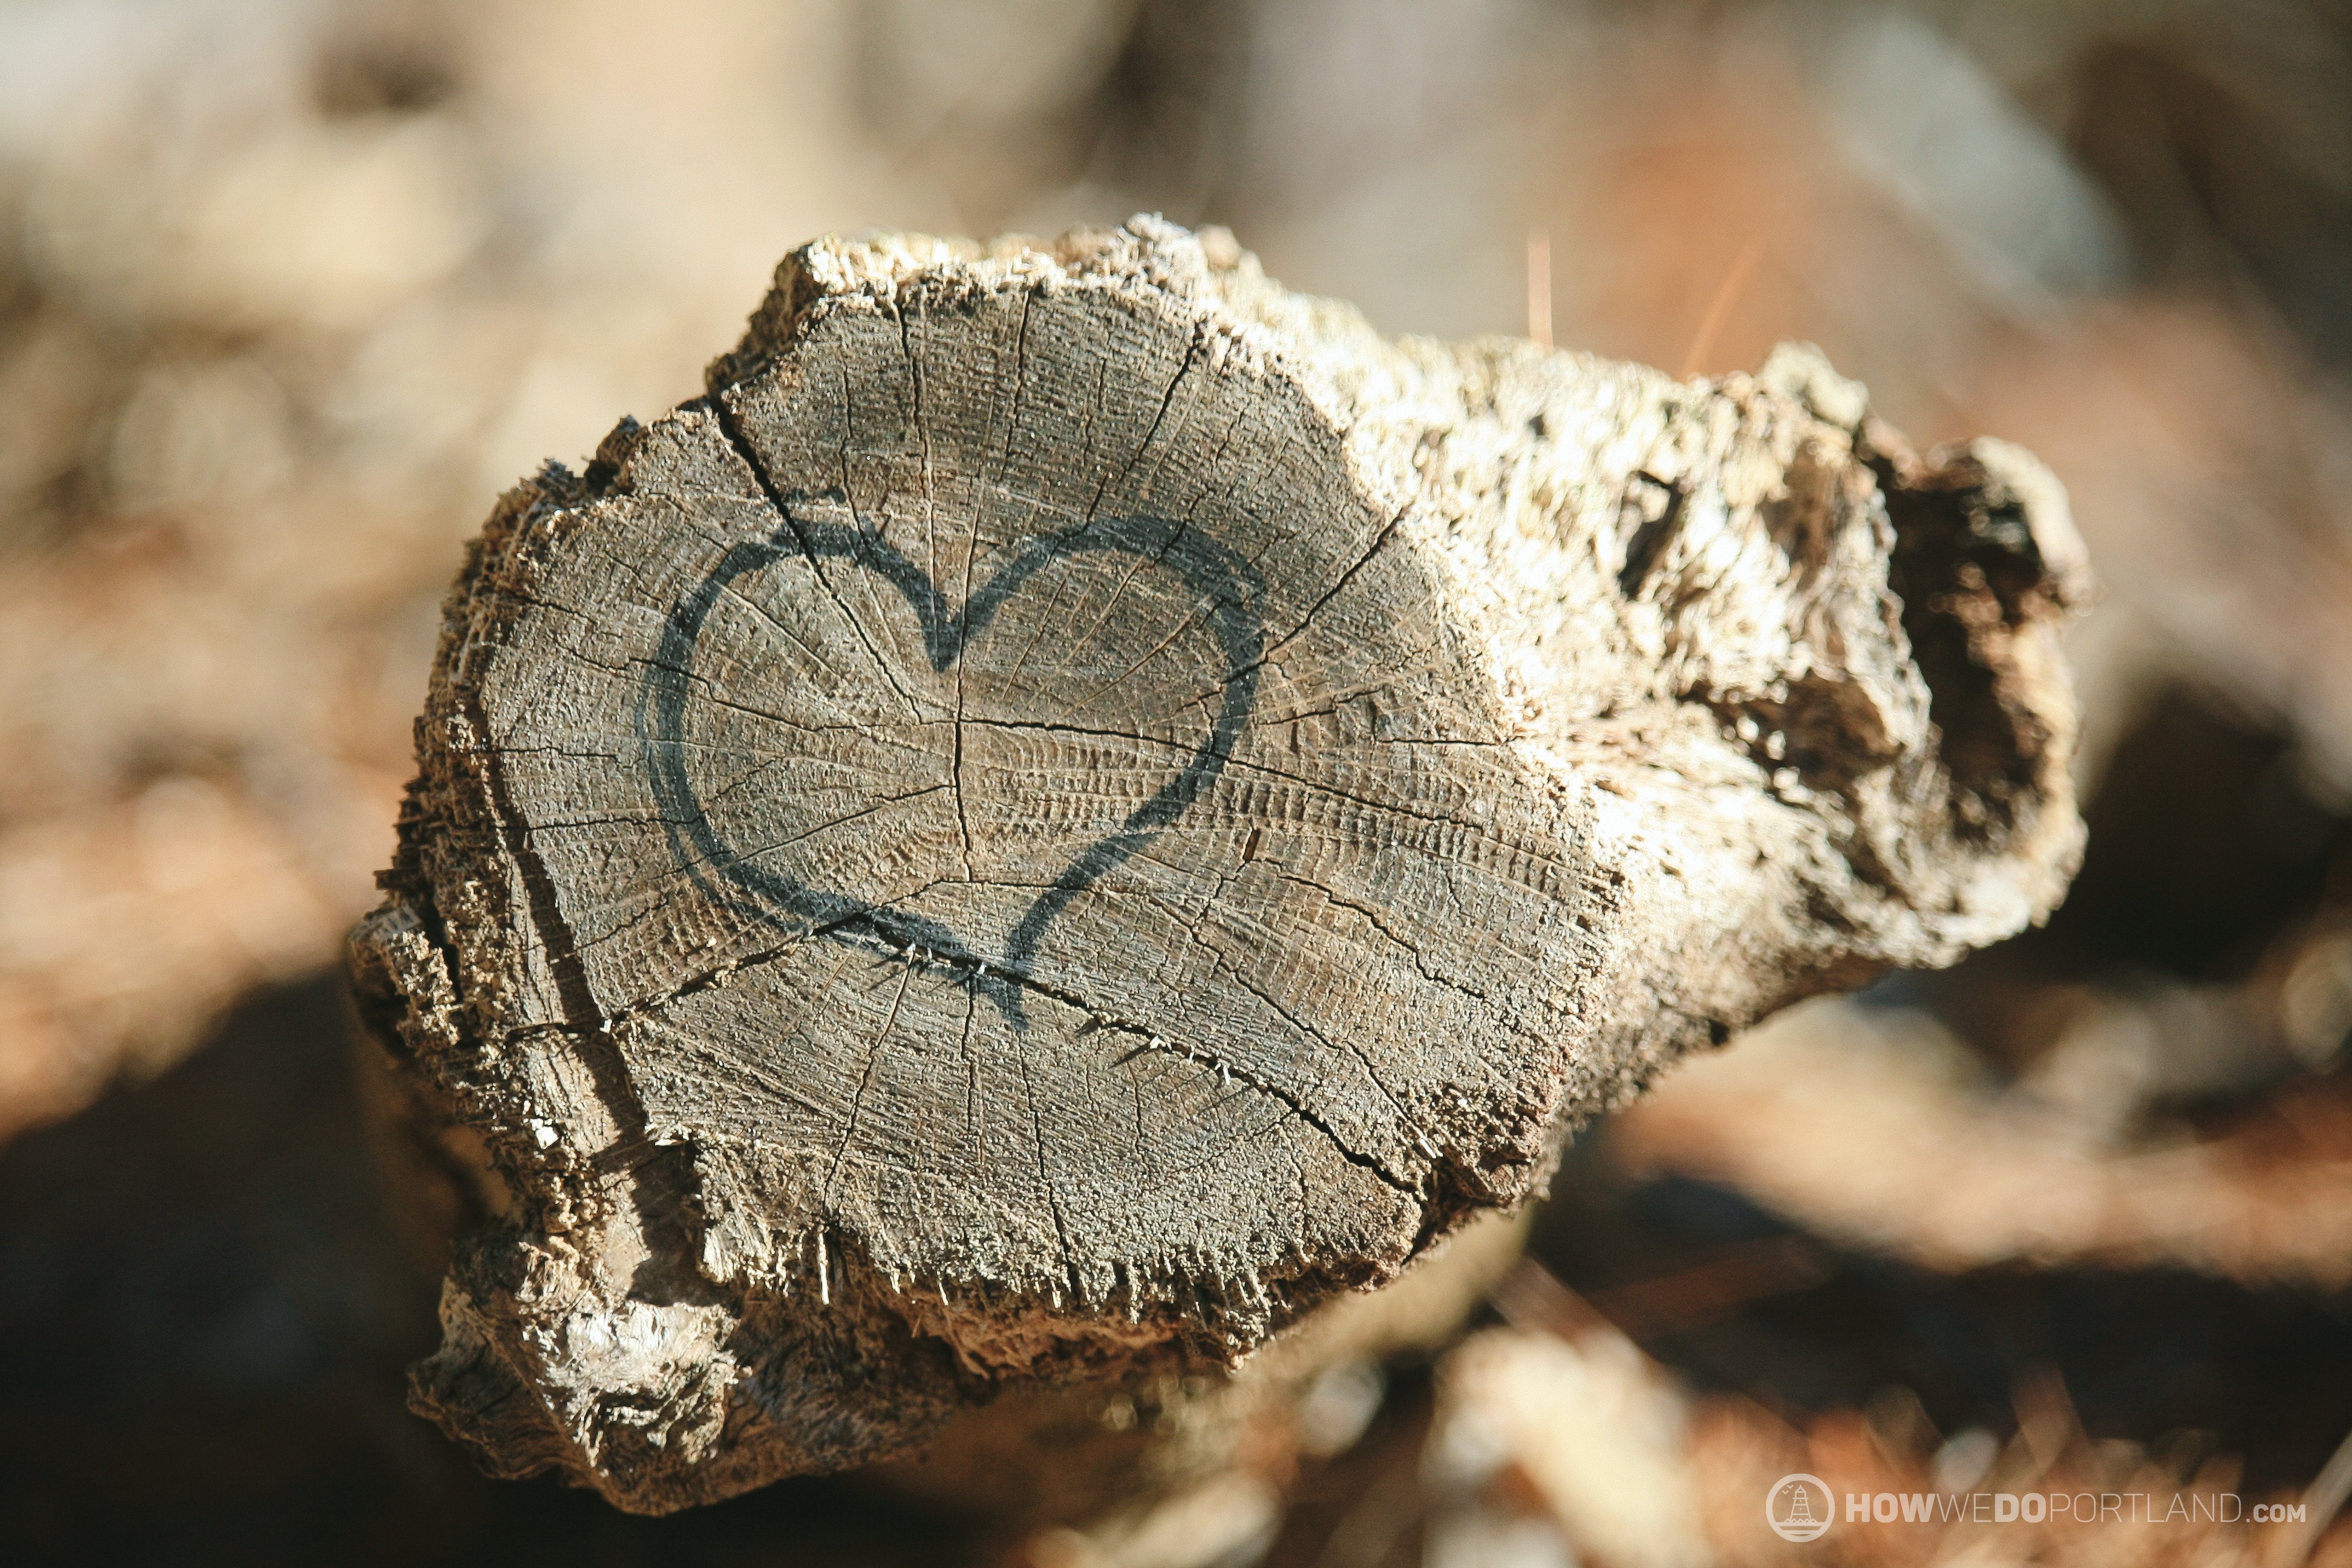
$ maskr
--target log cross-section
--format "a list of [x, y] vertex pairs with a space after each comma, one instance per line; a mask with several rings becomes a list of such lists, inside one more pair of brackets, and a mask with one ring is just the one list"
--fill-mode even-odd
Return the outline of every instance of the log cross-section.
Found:
[[1051, 246], [826, 241], [800, 250], [700, 401], [614, 431], [582, 476], [551, 468], [499, 505], [451, 596], [387, 905], [355, 933], [354, 973], [415, 1126], [478, 1211], [452, 1247], [442, 1350], [416, 1373], [418, 1402], [505, 1472], [555, 1468], [632, 1508], [656, 1510], [917, 1448], [954, 1412], [1011, 1386], [1239, 1358], [1335, 1294], [1381, 1284], [1468, 1218], [1537, 1193], [1564, 1130], [1768, 1010], [1898, 964], [1941, 963], [2048, 910], [2080, 838], [2065, 776], [2074, 718], [2054, 637], [2083, 570], [2057, 489], [2028, 457], [1994, 442], [1920, 459], [1811, 351], [1783, 350], [1759, 375], [1703, 384], [1517, 342], [1387, 343], [1342, 307], [1285, 294], [1225, 239], [1140, 220]]

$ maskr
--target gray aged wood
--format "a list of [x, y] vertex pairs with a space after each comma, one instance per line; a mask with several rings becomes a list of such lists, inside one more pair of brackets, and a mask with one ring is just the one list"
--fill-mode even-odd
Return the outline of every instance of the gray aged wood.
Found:
[[2074, 720], [2054, 631], [2084, 580], [2062, 496], [2031, 458], [1993, 441], [1922, 460], [1811, 350], [1785, 348], [1758, 374], [1700, 384], [1512, 341], [1385, 342], [1344, 307], [1284, 293], [1226, 239], [1145, 220], [1036, 248], [894, 237], [801, 249], [702, 400], [613, 434], [583, 476], [552, 467], [499, 504], [451, 596], [387, 904], [354, 933], [354, 975], [419, 1127], [479, 1210], [451, 1254], [441, 1352], [416, 1370], [417, 1403], [506, 1473], [553, 1468], [630, 1509], [663, 1511], [796, 1473], [904, 1455], [998, 1390], [1237, 1360], [1335, 1294], [1381, 1284], [1467, 1219], [1538, 1192], [1564, 1131], [1767, 1011], [1895, 965], [1940, 964], [2041, 917], [2059, 897], [2080, 841], [2066, 772]]

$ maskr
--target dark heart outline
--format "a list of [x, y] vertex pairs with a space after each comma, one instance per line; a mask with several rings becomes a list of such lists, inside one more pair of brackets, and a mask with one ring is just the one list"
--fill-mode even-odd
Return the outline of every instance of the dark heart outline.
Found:
[[[1252, 563], [1191, 525], [1150, 517], [1097, 519], [1057, 533], [1034, 536], [952, 615], [932, 577], [876, 531], [797, 519], [786, 506], [784, 525], [764, 541], [739, 542], [672, 609], [642, 689], [638, 725], [646, 763], [673, 856], [703, 891], [740, 911], [774, 922], [778, 910], [808, 923], [807, 935], [872, 942], [954, 965], [1019, 1028], [1026, 1028], [1020, 994], [1046, 927], [1074, 898], [1175, 822], [1219, 774], [1255, 703], [1264, 647], [1262, 577]], [[823, 576], [823, 559], [845, 559], [883, 577], [915, 611], [933, 669], [945, 672], [1026, 579], [1057, 560], [1092, 551], [1118, 551], [1171, 569], [1211, 606], [1209, 623], [1228, 658], [1223, 703], [1210, 735], [1176, 775], [1113, 832], [1081, 850], [1012, 929], [1001, 963], [982, 958], [938, 921], [808, 886], [739, 857], [712, 826], [685, 768], [684, 720], [698, 639], [719, 596], [737, 579], [798, 552]], [[748, 903], [710, 884], [706, 867], [750, 897]]]

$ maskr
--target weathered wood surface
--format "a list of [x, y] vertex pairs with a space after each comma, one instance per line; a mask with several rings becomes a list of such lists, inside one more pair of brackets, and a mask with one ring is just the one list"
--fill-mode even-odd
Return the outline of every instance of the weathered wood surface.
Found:
[[1940, 964], [2039, 918], [2059, 897], [2080, 841], [2066, 772], [2074, 720], [2054, 632], [2084, 581], [2062, 496], [2031, 458], [1994, 442], [1921, 459], [1810, 351], [1782, 350], [1759, 375], [1700, 384], [1515, 342], [1388, 343], [1345, 308], [1282, 292], [1228, 241], [1145, 220], [1042, 249], [894, 238], [801, 250], [701, 401], [614, 432], [583, 476], [552, 468], [501, 500], [451, 595], [388, 903], [354, 934], [354, 974], [418, 1122], [479, 1211], [452, 1251], [442, 1351], [417, 1370], [418, 1404], [507, 1472], [551, 1468], [649, 1511], [919, 1448], [951, 1415], [1011, 1387], [1236, 1359], [1339, 1292], [1381, 1283], [1468, 1218], [1537, 1193], [1564, 1130], [1776, 1006], [1899, 965]]

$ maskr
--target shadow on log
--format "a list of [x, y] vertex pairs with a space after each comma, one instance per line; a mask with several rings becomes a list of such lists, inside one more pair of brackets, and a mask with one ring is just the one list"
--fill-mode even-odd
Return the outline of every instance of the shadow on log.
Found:
[[617, 1514], [593, 1497], [551, 1484], [493, 1483], [404, 1408], [403, 1364], [431, 1347], [434, 1286], [388, 1227], [354, 1075], [341, 982], [323, 975], [248, 998], [188, 1060], [151, 1082], [114, 1093], [75, 1119], [17, 1138], [0, 1154], [0, 1546], [13, 1562], [167, 1561], [509, 1563], [538, 1560], [656, 1564], [688, 1556], [816, 1564], [947, 1564], [979, 1560], [981, 1535], [971, 1521], [830, 1481], [804, 1480], [662, 1524]]

